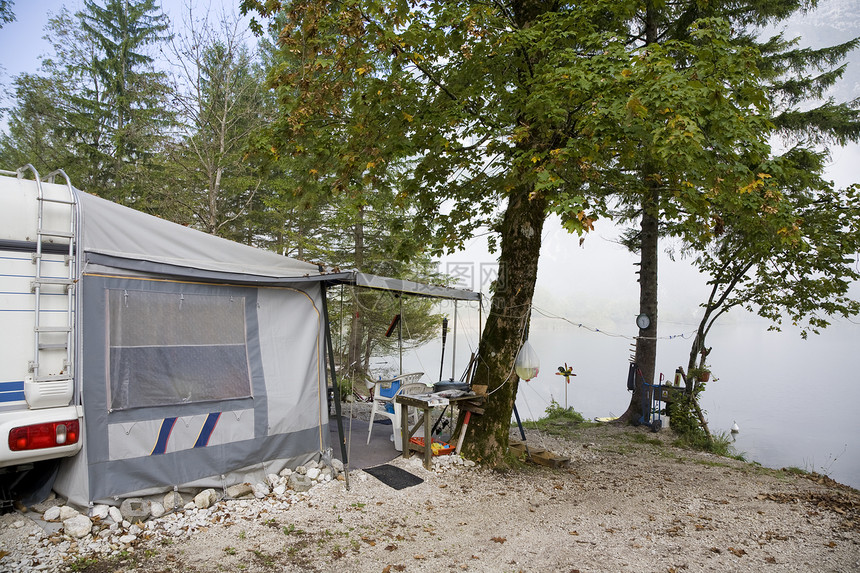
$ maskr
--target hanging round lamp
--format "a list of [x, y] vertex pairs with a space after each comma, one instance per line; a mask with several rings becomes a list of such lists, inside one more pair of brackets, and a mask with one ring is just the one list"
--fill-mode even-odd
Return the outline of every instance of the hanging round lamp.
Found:
[[537, 376], [540, 367], [539, 358], [527, 339], [523, 344], [517, 355], [515, 362], [515, 370], [520, 379], [527, 381]]

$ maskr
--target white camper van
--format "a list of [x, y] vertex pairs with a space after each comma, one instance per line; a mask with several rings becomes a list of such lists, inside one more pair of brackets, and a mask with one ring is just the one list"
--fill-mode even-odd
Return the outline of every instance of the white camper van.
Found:
[[[19, 482], [22, 474], [38, 466], [38, 462], [74, 455], [81, 449], [81, 410], [74, 396], [74, 362], [75, 282], [78, 264], [76, 234], [78, 216], [75, 194], [64, 172], [57, 172], [41, 181], [33, 169], [29, 167], [19, 172], [0, 171], [0, 475], [0, 487], [11, 488], [10, 475]], [[5, 501], [9, 499], [8, 491], [0, 493]]]

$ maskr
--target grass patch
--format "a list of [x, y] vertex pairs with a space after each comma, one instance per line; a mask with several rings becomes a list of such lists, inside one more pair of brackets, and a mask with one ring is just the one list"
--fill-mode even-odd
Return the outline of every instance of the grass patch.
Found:
[[600, 424], [593, 422], [589, 422], [578, 412], [571, 408], [563, 408], [552, 398], [550, 405], [546, 408], [544, 416], [535, 421], [526, 422], [525, 425], [530, 428], [534, 428], [544, 433], [566, 437], [573, 435], [576, 429], [591, 427]]
[[292, 523], [283, 527], [282, 531], [284, 535], [304, 535], [305, 531], [301, 529], [297, 528], [295, 524]]
[[94, 558], [82, 557], [78, 557], [69, 565], [69, 570], [74, 572], [89, 571], [95, 571], [95, 566], [99, 565], [99, 560]]
[[580, 413], [575, 411], [572, 407], [568, 408], [562, 408], [553, 398], [550, 404], [545, 411], [545, 416], [538, 421], [567, 421], [577, 423], [582, 423], [586, 420]]
[[624, 444], [618, 444], [614, 445], [610, 445], [598, 448], [598, 451], [606, 453], [611, 453], [620, 455], [625, 456], [633, 453], [637, 450], [633, 446]]
[[646, 444], [660, 447], [664, 445], [664, 444], [659, 438], [651, 437], [649, 435], [639, 432], [629, 434], [632, 441], [642, 444]]
[[729, 434], [725, 432], [712, 435], [710, 441], [703, 432], [694, 432], [682, 435], [672, 444], [678, 447], [707, 452], [720, 456], [738, 460], [743, 462], [747, 461], [744, 454], [735, 450]]
[[77, 557], [68, 565], [66, 570], [75, 572], [86, 573], [112, 573], [116, 571], [125, 569], [128, 565], [139, 566], [151, 559], [158, 553], [154, 550], [148, 550], [139, 554], [133, 554], [126, 551], [120, 551], [119, 553], [101, 558], [91, 557]]
[[693, 459], [692, 462], [696, 464], [708, 467], [719, 467], [730, 468], [733, 467], [724, 462], [715, 461], [711, 460], [707, 460]]

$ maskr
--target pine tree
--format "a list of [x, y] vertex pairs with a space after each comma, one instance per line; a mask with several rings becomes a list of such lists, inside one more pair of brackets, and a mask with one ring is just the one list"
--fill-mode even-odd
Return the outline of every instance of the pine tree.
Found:
[[86, 66], [94, 81], [82, 95], [82, 103], [95, 118], [101, 118], [104, 137], [95, 153], [101, 155], [105, 178], [104, 192], [110, 198], [144, 206], [147, 189], [148, 169], [163, 140], [162, 134], [171, 119], [165, 108], [164, 74], [153, 71], [153, 57], [146, 52], [147, 47], [165, 40], [168, 21], [154, 0], [107, 0], [102, 6], [94, 0], [85, 0], [83, 10], [76, 15], [83, 31], [98, 49]]
[[111, 199], [146, 208], [148, 195], [158, 184], [156, 154], [162, 151], [171, 116], [166, 107], [167, 91], [164, 74], [153, 71], [153, 57], [146, 53], [146, 48], [165, 40], [166, 17], [159, 12], [154, 0], [111, 0], [103, 5], [87, 0], [82, 11], [73, 15], [64, 9], [46, 25], [46, 37], [52, 44], [53, 54], [42, 61], [43, 74], [23, 74], [14, 81], [15, 103], [9, 114], [9, 132], [0, 143], [0, 153], [5, 158], [23, 158], [27, 162], [45, 162], [36, 168], [49, 171], [62, 166], [77, 186]]

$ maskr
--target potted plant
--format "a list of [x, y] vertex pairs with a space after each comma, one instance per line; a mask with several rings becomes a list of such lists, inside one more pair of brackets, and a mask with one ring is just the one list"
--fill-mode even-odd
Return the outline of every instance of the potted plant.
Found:
[[692, 368], [688, 373], [688, 377], [702, 383], [708, 382], [710, 378], [711, 373], [708, 367], [702, 366], [703, 367]]

